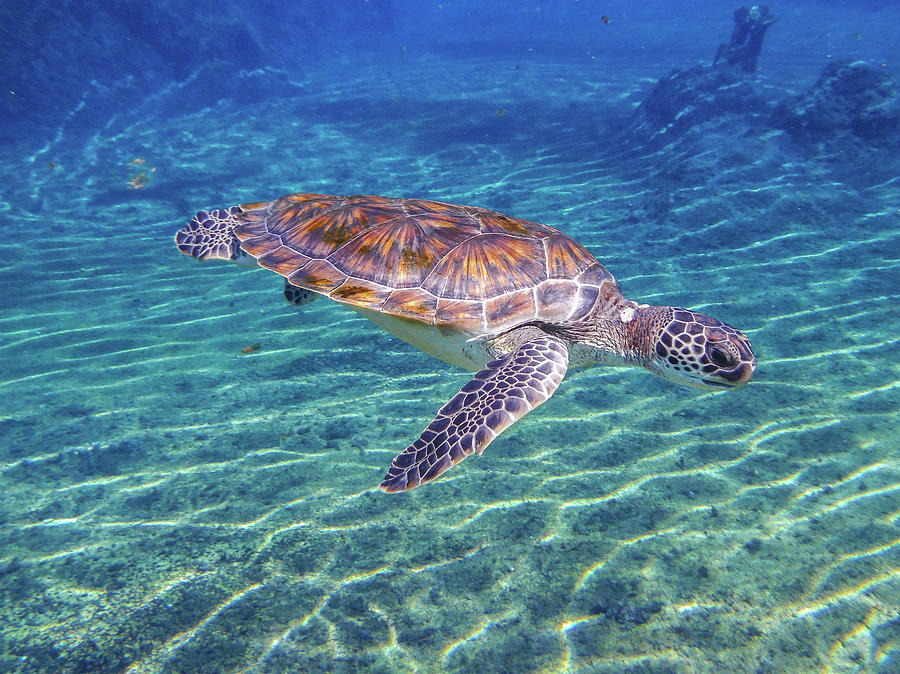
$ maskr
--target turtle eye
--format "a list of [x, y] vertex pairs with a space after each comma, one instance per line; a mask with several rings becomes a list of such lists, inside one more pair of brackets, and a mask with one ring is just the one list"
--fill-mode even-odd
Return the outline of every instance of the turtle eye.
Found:
[[720, 368], [729, 368], [735, 366], [735, 360], [731, 354], [724, 350], [714, 346], [709, 349], [708, 354], [713, 363]]

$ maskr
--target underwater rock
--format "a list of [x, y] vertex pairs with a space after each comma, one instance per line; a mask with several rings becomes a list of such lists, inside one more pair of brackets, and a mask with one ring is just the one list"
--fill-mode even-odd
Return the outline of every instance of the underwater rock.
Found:
[[428, 644], [438, 642], [441, 636], [439, 631], [436, 627], [430, 626], [418, 627], [401, 630], [397, 638], [398, 642], [403, 644], [415, 646], [421, 644]]
[[897, 82], [880, 66], [865, 61], [828, 63], [811, 91], [783, 102], [776, 107], [774, 114], [774, 125], [788, 131], [797, 142], [835, 141], [842, 137], [857, 140], [876, 141], [894, 146], [900, 145], [900, 89]]
[[0, 577], [16, 572], [21, 568], [21, 562], [19, 558], [14, 556], [7, 560], [0, 560]]
[[648, 96], [636, 110], [629, 125], [630, 133], [647, 139], [660, 134], [678, 134], [712, 119], [731, 114], [763, 114], [770, 110], [766, 101], [756, 90], [752, 83], [745, 79], [741, 70], [730, 65], [701, 65], [685, 70], [676, 70], [659, 80]]
[[643, 140], [665, 133], [670, 135], [688, 130], [709, 120], [733, 114], [750, 115], [768, 112], [766, 99], [758, 93], [746, 74], [754, 72], [766, 30], [776, 20], [766, 6], [755, 6], [750, 9], [743, 7], [735, 12], [735, 26], [729, 43], [720, 45], [712, 65], [700, 65], [684, 70], [676, 70], [661, 78], [635, 112], [629, 125], [629, 131]]
[[[352, 13], [338, 3], [276, 3], [266, 0], [251, 7], [235, 0], [196, 0], [187, 9], [177, 2], [61, 3], [50, 0], [36, 0], [28, 3], [3, 3], [0, 7], [5, 40], [0, 55], [0, 69], [4, 74], [4, 95], [0, 97], [0, 139], [8, 143], [36, 137], [39, 146], [78, 113], [77, 126], [105, 124], [111, 112], [126, 111], [136, 103], [165, 92], [176, 82], [187, 89], [208, 66], [220, 72], [220, 77], [202, 88], [196, 105], [178, 111], [184, 113], [215, 104], [221, 97], [215, 84], [226, 87], [232, 95], [254, 103], [253, 92], [242, 91], [232, 83], [245, 71], [289, 68], [293, 72], [321, 66], [322, 59], [340, 59], [351, 47], [372, 47], [374, 35], [386, 35], [394, 31], [394, 4], [388, 0], [355, 3]], [[251, 88], [262, 81], [250, 79]]]
[[614, 600], [609, 602], [602, 602], [593, 606], [592, 613], [605, 615], [609, 619], [614, 620], [619, 623], [643, 624], [649, 621], [654, 613], [658, 613], [664, 605], [662, 601], [652, 601], [639, 605], [623, 601]]

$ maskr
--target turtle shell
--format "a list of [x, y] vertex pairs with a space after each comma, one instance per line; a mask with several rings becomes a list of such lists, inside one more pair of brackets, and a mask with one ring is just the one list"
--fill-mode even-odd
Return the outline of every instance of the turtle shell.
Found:
[[292, 285], [319, 293], [342, 303], [439, 326], [489, 332], [529, 320], [555, 322], [584, 315], [601, 298], [619, 290], [614, 278], [582, 245], [552, 227], [500, 214], [494, 211], [417, 199], [396, 199], [372, 196], [336, 196], [312, 194], [290, 194], [270, 202], [242, 204], [234, 232], [242, 248], [262, 266], [283, 275]]

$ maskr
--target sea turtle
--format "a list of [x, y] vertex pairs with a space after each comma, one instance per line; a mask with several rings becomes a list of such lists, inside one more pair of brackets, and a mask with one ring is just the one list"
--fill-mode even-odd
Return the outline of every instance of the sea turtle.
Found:
[[478, 372], [439, 411], [417, 440], [395, 457], [380, 487], [387, 492], [405, 491], [435, 478], [471, 454], [480, 454], [498, 434], [548, 399], [558, 387], [568, 368], [596, 364], [639, 365], [672, 382], [710, 388], [733, 388], [749, 382], [757, 363], [748, 338], [737, 329], [700, 313], [676, 307], [642, 305], [625, 298], [612, 274], [580, 244], [557, 229], [485, 209], [417, 199], [289, 193], [275, 200], [200, 212], [174, 236], [179, 251], [198, 260], [224, 260], [274, 271], [286, 278], [285, 296], [298, 305], [322, 295], [346, 305], [404, 341], [448, 363]]

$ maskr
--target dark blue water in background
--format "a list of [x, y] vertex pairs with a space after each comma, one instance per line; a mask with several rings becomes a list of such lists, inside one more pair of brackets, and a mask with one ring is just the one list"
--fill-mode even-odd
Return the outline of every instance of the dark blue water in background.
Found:
[[[419, 2], [350, 0], [342, 2], [6, 3], [1, 7], [0, 220], [5, 235], [0, 297], [0, 671], [498, 671], [896, 671], [900, 657], [900, 348], [900, 36], [896, 2], [778, 3], [755, 72], [722, 74], [711, 66], [718, 45], [728, 41], [739, 2]], [[385, 495], [374, 489], [393, 458], [467, 378], [330, 302], [299, 309], [283, 303], [279, 278], [266, 272], [194, 263], [178, 254], [170, 238], [199, 209], [270, 199], [293, 191], [421, 197], [487, 207], [558, 227], [591, 248], [635, 300], [695, 307], [744, 329], [759, 351], [759, 373], [743, 390], [713, 394], [681, 389], [642, 372], [601, 368], [571, 373], [550, 402], [444, 478], [405, 495]]]
[[[710, 2], [601, 3], [582, 1], [551, 3], [408, 3], [395, 0], [363, 0], [347, 2], [247, 3], [192, 2], [188, 8], [158, 3], [6, 3], [2, 10], [6, 46], [1, 57], [7, 85], [3, 101], [3, 140], [40, 147], [63, 124], [89, 129], [108, 121], [112, 110], [129, 110], [137, 103], [191, 77], [198, 80], [191, 92], [197, 106], [232, 98], [237, 87], [226, 81], [244, 71], [273, 67], [283, 79], [299, 79], [312, 71], [334, 67], [336, 77], [352, 75], [358, 67], [379, 64], [385, 71], [424, 57], [443, 58], [448, 65], [461, 58], [507, 58], [540, 65], [542, 59], [570, 63], [595, 63], [599, 78], [615, 77], [615, 72], [636, 67], [666, 69], [711, 59], [710, 52], [731, 33], [733, 7]], [[885, 61], [897, 52], [897, 38], [890, 23], [893, 2], [844, 2], [838, 7], [830, 3], [794, 2], [773, 6], [780, 28], [771, 32], [759, 67], [766, 73], [792, 71], [795, 82], [810, 83], [828, 59], [863, 58]], [[252, 105], [256, 91], [235, 103]], [[464, 89], [445, 91], [448, 96], [463, 96]]]

